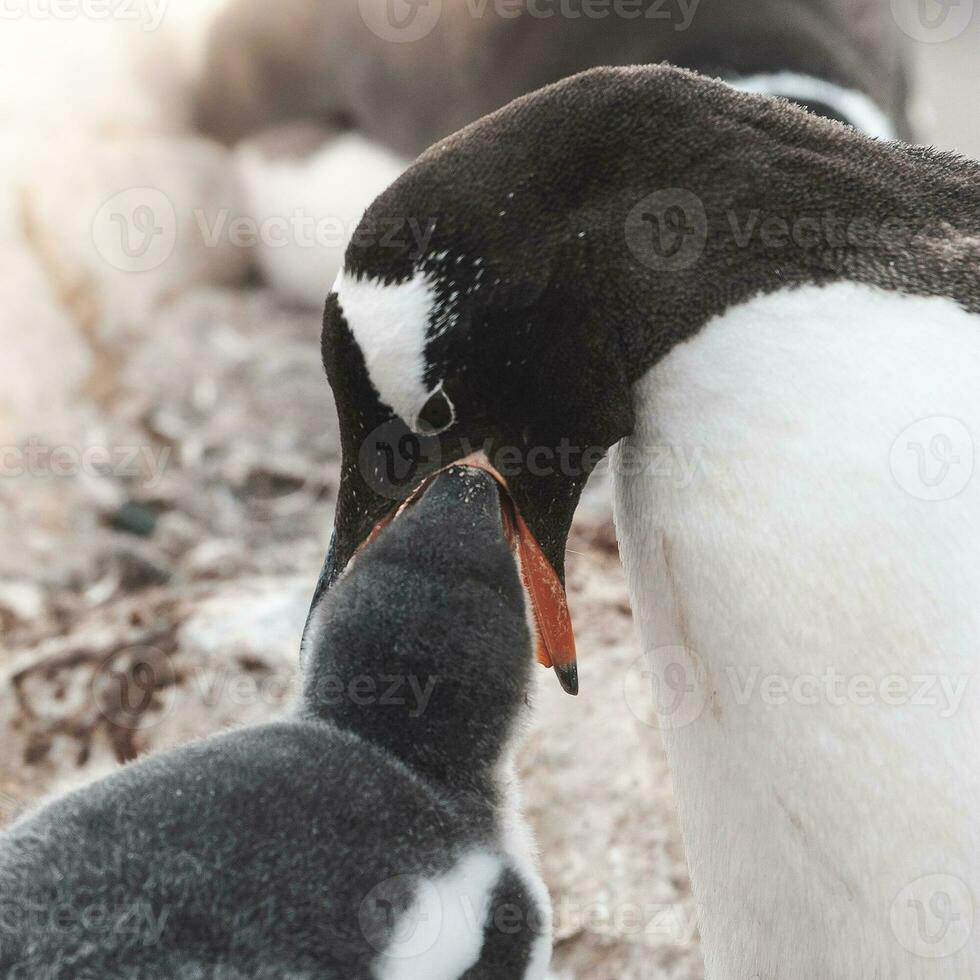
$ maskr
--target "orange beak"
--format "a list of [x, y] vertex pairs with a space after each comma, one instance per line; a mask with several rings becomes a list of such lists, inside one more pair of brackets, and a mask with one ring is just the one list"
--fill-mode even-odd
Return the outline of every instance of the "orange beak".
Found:
[[563, 689], [571, 695], [578, 695], [578, 678], [575, 641], [565, 590], [537, 540], [522, 517], [509, 490], [506, 480], [491, 464], [484, 453], [479, 452], [447, 465], [423, 481], [402, 504], [379, 522], [358, 551], [364, 547], [419, 497], [431, 480], [440, 473], [454, 466], [480, 469], [492, 476], [500, 488], [505, 535], [517, 558], [523, 584], [529, 598], [537, 631], [536, 660], [545, 667], [553, 667]]

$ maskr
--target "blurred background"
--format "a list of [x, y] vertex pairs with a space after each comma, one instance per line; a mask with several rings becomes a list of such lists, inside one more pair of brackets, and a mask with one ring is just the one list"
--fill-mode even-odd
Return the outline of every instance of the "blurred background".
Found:
[[[320, 308], [359, 212], [401, 170], [413, 150], [411, 131], [382, 146], [332, 109], [311, 120], [276, 121], [275, 107], [250, 105], [262, 51], [229, 45], [221, 77], [235, 80], [236, 92], [208, 89], [206, 55], [216, 20], [235, 0], [4, 0], [0, 19], [0, 441], [0, 825], [50, 791], [88, 780], [131, 758], [233, 725], [269, 719], [289, 710], [302, 624], [328, 541], [339, 461], [335, 416], [319, 358]], [[643, 686], [604, 480], [599, 479], [580, 512], [568, 562], [569, 592], [579, 641], [583, 696], [574, 701], [542, 670], [535, 725], [520, 764], [528, 805], [556, 908], [557, 965], [571, 977], [694, 980], [701, 975], [693, 907], [650, 693]], [[980, 157], [980, 17], [962, 0], [955, 33], [908, 31], [918, 141]], [[330, 3], [294, 0], [265, 6], [277, 74], [290, 98], [292, 40], [298, 63], [310, 58], [309, 10]], [[464, 44], [435, 34], [424, 48], [383, 37], [374, 51], [334, 49], [332, 57], [350, 57], [352, 84], [370, 85], [379, 65], [395, 79], [409, 78], [436, 44]], [[336, 4], [371, 27], [377, 0]], [[545, 803], [576, 818], [560, 826], [540, 820]], [[442, 98], [455, 95], [449, 75]]]

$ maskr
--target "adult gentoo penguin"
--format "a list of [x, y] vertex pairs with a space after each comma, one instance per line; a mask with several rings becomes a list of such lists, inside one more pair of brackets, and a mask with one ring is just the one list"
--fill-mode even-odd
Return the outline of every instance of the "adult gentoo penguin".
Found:
[[[526, 97], [432, 148], [370, 208], [327, 303], [322, 352], [340, 412], [345, 458], [331, 555], [321, 583], [327, 589], [391, 501], [376, 479], [393, 447], [411, 445], [410, 429], [430, 433], [408, 453], [416, 477], [478, 446], [503, 467], [527, 527], [560, 577], [569, 522], [599, 447], [613, 447], [617, 528], [638, 627], [653, 671], [665, 693], [664, 726], [710, 980], [832, 980], [980, 977], [980, 933], [972, 905], [980, 896], [980, 695], [973, 683], [980, 626], [980, 479], [971, 473], [980, 420], [980, 165], [929, 149], [873, 140], [846, 126], [675, 68], [594, 70]], [[427, 254], [415, 259], [376, 230], [426, 218], [434, 229]], [[697, 462], [683, 481], [669, 463], [678, 457]]]
[[[214, 29], [196, 100], [197, 125], [206, 133], [230, 143], [263, 133], [239, 147], [235, 160], [250, 214], [267, 232], [255, 246], [256, 259], [280, 295], [319, 310], [326, 288], [342, 265], [345, 246], [364, 209], [425, 147], [520, 96], [591, 67], [670, 62], [758, 91], [787, 97], [879, 136], [908, 135], [905, 39], [884, 0], [477, 0], [278, 0], [237, 0], [226, 8]], [[424, 228], [417, 248], [425, 248]]]
[[551, 911], [547, 892], [534, 867], [510, 765], [525, 713], [532, 659], [524, 600], [496, 482], [484, 473], [453, 466], [363, 550], [345, 578], [317, 607], [308, 635], [303, 693], [293, 719], [243, 729], [140, 762], [28, 814], [0, 837], [0, 975], [7, 980], [283, 980], [493, 980], [544, 977], [550, 957]]

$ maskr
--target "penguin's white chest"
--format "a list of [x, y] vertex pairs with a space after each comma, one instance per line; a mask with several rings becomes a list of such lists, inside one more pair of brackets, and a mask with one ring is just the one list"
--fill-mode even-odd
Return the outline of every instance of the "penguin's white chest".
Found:
[[447, 874], [433, 878], [418, 878], [414, 885], [413, 905], [401, 916], [390, 943], [383, 951], [373, 969], [377, 980], [411, 980], [425, 976], [437, 980], [456, 980], [479, 960], [484, 938], [484, 920], [492, 898], [493, 889], [503, 870], [500, 860], [488, 852], [475, 851], [463, 857]]
[[980, 321], [948, 300], [915, 298], [848, 283], [759, 297], [711, 323], [652, 370], [638, 388], [637, 431], [614, 453], [619, 537], [674, 778], [710, 980], [844, 980], [980, 976], [980, 792], [980, 501]]

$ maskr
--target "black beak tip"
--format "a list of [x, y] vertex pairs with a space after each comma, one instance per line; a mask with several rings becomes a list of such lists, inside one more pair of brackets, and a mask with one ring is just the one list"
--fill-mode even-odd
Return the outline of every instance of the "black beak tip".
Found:
[[579, 692], [579, 681], [577, 668], [577, 664], [573, 662], [565, 665], [556, 665], [554, 669], [563, 690], [568, 694], [573, 696], [577, 696]]

